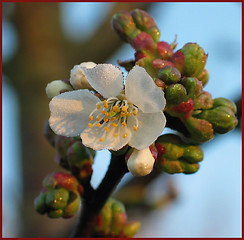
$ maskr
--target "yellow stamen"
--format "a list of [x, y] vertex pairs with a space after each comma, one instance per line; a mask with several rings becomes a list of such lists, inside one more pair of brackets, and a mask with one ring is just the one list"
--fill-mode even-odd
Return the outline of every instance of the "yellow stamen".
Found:
[[125, 117], [126, 115], [126, 113], [125, 112], [121, 112], [120, 116], [121, 114], [121, 117]]
[[112, 123], [113, 128], [114, 127], [117, 127], [117, 124], [116, 123]]
[[128, 108], [127, 106], [123, 106], [122, 109], [122, 111], [126, 112]]
[[89, 117], [89, 121], [92, 121], [93, 120], [93, 116], [92, 115]]
[[104, 118], [104, 122], [108, 122], [109, 121], [108, 118]]
[[104, 138], [100, 138], [99, 141], [102, 142], [104, 141]]
[[126, 122], [122, 122], [123, 127], [124, 126], [127, 126]]
[[92, 128], [93, 126], [93, 124], [92, 123], [88, 123], [89, 128]]
[[100, 123], [96, 123], [96, 126], [99, 127], [102, 125]]
[[137, 131], [138, 130], [136, 126], [133, 126], [134, 131]]
[[134, 117], [135, 116], [137, 115], [137, 111], [135, 109], [133, 112]]
[[100, 116], [98, 116], [97, 119], [98, 122], [100, 120]]
[[118, 105], [114, 105], [116, 106], [113, 106], [112, 110], [115, 112], [120, 112], [120, 109]]
[[125, 138], [129, 135], [126, 133], [124, 135], [123, 133], [123, 138]]
[[101, 112], [102, 114], [106, 114], [107, 112], [103, 110]]
[[105, 129], [108, 133], [109, 131], [109, 129], [106, 125]]
[[104, 101], [104, 107], [107, 108], [108, 108], [108, 103], [105, 99]]
[[115, 117], [114, 117], [109, 120], [110, 122], [115, 120], [117, 118]]
[[97, 109], [100, 109], [101, 107], [98, 103], [97, 105]]
[[109, 116], [109, 113], [108, 112], [104, 113], [107, 115], [105, 116]]
[[127, 114], [126, 112], [127, 116], [131, 116], [131, 113], [127, 112]]
[[115, 133], [114, 136], [117, 137], [118, 137], [118, 133]]

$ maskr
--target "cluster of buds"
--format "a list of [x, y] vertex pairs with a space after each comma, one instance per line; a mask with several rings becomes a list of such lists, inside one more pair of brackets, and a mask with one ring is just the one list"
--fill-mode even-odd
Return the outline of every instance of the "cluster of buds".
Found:
[[94, 156], [95, 158], [95, 151], [89, 148], [85, 147], [82, 143], [81, 139], [78, 137], [68, 137], [57, 135], [52, 131], [46, 122], [45, 129], [45, 134], [46, 138], [52, 146], [54, 146], [57, 151], [56, 158], [56, 162], [61, 166], [66, 169], [70, 171], [82, 181], [86, 181], [90, 180], [93, 171], [92, 167], [93, 161]]
[[129, 70], [135, 65], [144, 67], [154, 80], [156, 85], [164, 91], [167, 104], [164, 110], [167, 118], [167, 126], [182, 132], [191, 142], [200, 143], [213, 139], [215, 133], [225, 133], [233, 129], [237, 124], [237, 120], [235, 116], [236, 110], [235, 104], [229, 100], [221, 98], [216, 99], [212, 99], [211, 94], [203, 90], [209, 78], [208, 70], [205, 67], [208, 55], [204, 51], [197, 43], [187, 43], [180, 50], [173, 52], [177, 44], [174, 42], [171, 44], [163, 41], [159, 41], [160, 32], [151, 16], [142, 10], [137, 9], [130, 12], [119, 12], [114, 15], [112, 19], [112, 25], [114, 30], [121, 39], [129, 43], [135, 50], [135, 59], [131, 61], [119, 61], [119, 64]]
[[68, 218], [73, 217], [79, 209], [81, 201], [80, 197], [83, 193], [83, 187], [80, 185], [75, 177], [69, 174], [65, 173], [57, 172], [58, 173], [53, 173], [47, 176], [43, 181], [43, 188], [39, 195], [34, 201], [36, 211], [41, 214], [47, 214], [48, 217], [53, 218], [61, 218], [59, 217]]
[[155, 146], [158, 152], [157, 158], [155, 162], [155, 168], [159, 171], [163, 171], [171, 174], [178, 173], [183, 173], [188, 174], [195, 173], [199, 168], [199, 162], [203, 160], [203, 152], [200, 146], [185, 144], [178, 135], [171, 134], [167, 134], [159, 137], [156, 142]]
[[140, 226], [140, 223], [136, 221], [131, 222], [127, 223], [127, 217], [124, 205], [119, 201], [112, 198], [109, 198], [108, 200], [99, 214], [100, 215], [97, 215], [95, 224], [93, 230], [93, 235], [96, 237], [133, 237], [137, 232]]

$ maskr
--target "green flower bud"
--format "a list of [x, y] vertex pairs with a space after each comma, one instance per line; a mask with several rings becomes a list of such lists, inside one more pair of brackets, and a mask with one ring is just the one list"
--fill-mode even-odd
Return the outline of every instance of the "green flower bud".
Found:
[[186, 88], [187, 94], [188, 99], [191, 98], [193, 99], [199, 96], [202, 92], [202, 83], [196, 78], [185, 77], [181, 80], [181, 84]]
[[190, 163], [197, 163], [203, 160], [203, 152], [200, 146], [188, 146], [184, 148], [184, 152], [182, 158], [184, 158], [184, 160]]
[[94, 230], [97, 234], [105, 236], [108, 236], [110, 232], [111, 228], [112, 214], [112, 205], [114, 201], [113, 199], [109, 198], [108, 200], [102, 209], [99, 215], [97, 216], [96, 221], [94, 228]]
[[191, 139], [196, 142], [204, 142], [209, 140], [213, 138], [214, 137], [213, 133], [213, 129], [212, 124], [207, 121], [202, 119], [198, 119], [193, 117], [188, 117], [190, 118], [185, 119], [184, 123], [187, 129], [191, 135]]
[[194, 109], [208, 109], [213, 107], [214, 100], [212, 98], [211, 94], [205, 91], [203, 91], [198, 97], [194, 99]]
[[112, 27], [113, 29], [116, 33], [123, 41], [131, 43], [132, 39], [142, 32], [138, 29], [137, 28], [132, 17], [128, 12], [124, 11], [120, 11], [113, 15], [112, 20]]
[[235, 104], [235, 103], [228, 99], [222, 98], [216, 98], [215, 100], [214, 98], [214, 102], [213, 106], [214, 108], [220, 106], [224, 106], [230, 108], [235, 115], [237, 111], [237, 108]]
[[125, 208], [123, 204], [120, 202], [114, 199], [114, 201], [112, 207], [112, 216], [111, 227], [111, 231], [110, 229], [111, 236], [120, 236], [120, 235], [123, 230], [126, 223], [127, 217], [125, 212]]
[[152, 36], [153, 40], [156, 42], [158, 42], [160, 37], [160, 32], [154, 20], [151, 15], [144, 11], [139, 9], [136, 9], [131, 12], [131, 15], [135, 23], [137, 28], [147, 33]]
[[62, 209], [65, 207], [66, 207], [69, 197], [69, 193], [66, 189], [62, 188], [57, 188], [59, 189], [55, 189], [48, 191], [48, 192], [46, 196], [46, 203], [48, 207], [55, 210]]
[[158, 78], [162, 80], [167, 84], [171, 84], [179, 82], [181, 78], [181, 75], [179, 71], [174, 67], [170, 66], [166, 66], [166, 67], [161, 68], [158, 73]]
[[200, 80], [201, 81], [203, 86], [205, 86], [207, 83], [209, 79], [209, 73], [207, 69], [204, 69], [200, 75], [198, 76], [198, 80]]
[[188, 43], [183, 46], [183, 48], [179, 50], [172, 56], [172, 60], [175, 65], [180, 71], [184, 76], [191, 77], [198, 77], [202, 72], [206, 63], [206, 62], [208, 55], [204, 53], [204, 51], [198, 44], [194, 43]]
[[141, 225], [141, 223], [136, 221], [129, 223], [126, 224], [124, 228], [123, 235], [127, 238], [132, 238], [138, 231]]
[[200, 167], [198, 163], [192, 164], [188, 163], [184, 161], [180, 161], [181, 168], [183, 169], [183, 173], [187, 174], [191, 174], [197, 172], [199, 168]]
[[56, 96], [62, 93], [67, 91], [71, 91], [73, 90], [72, 86], [68, 83], [62, 80], [57, 80], [50, 82], [46, 87], [46, 93], [49, 99], [51, 99]]
[[79, 209], [81, 201], [80, 196], [79, 194], [76, 194], [72, 192], [70, 192], [69, 200], [67, 206], [63, 209], [63, 213], [62, 217], [64, 218], [68, 218], [72, 217], [76, 214]]
[[186, 98], [186, 94], [187, 94], [186, 90], [183, 85], [179, 84], [172, 84], [166, 88], [165, 95], [166, 100], [168, 104], [172, 104], [176, 105], [182, 102]]
[[173, 143], [168, 142], [164, 142], [163, 145], [165, 148], [165, 150], [164, 157], [168, 159], [178, 159], [183, 156], [184, 152], [184, 148], [179, 146], [180, 145], [177, 145]]
[[65, 157], [66, 155], [67, 150], [70, 145], [76, 141], [81, 141], [80, 139], [76, 140], [76, 138], [71, 137], [67, 137], [59, 135], [57, 135], [55, 141], [55, 147], [60, 155], [62, 156], [60, 157]]
[[35, 210], [40, 214], [45, 214], [47, 210], [45, 202], [46, 197], [46, 193], [40, 193], [38, 197], [36, 197], [34, 202]]
[[196, 116], [196, 117], [200, 119], [204, 119], [211, 123], [213, 126], [214, 131], [217, 133], [223, 134], [235, 128], [238, 122], [233, 112], [230, 108], [223, 106], [218, 106], [218, 107], [211, 109], [202, 111], [201, 113]]
[[58, 218], [62, 217], [63, 214], [63, 210], [62, 209], [59, 209], [55, 210], [51, 210], [47, 212], [48, 217], [51, 218]]

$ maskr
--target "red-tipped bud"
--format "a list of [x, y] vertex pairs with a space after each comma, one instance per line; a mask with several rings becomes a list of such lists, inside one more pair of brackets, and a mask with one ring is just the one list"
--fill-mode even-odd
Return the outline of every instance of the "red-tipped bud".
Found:
[[159, 42], [157, 44], [157, 49], [160, 55], [163, 59], [168, 59], [172, 57], [173, 53], [173, 51], [171, 47], [167, 42], [163, 41]]
[[150, 35], [145, 32], [141, 32], [141, 33], [137, 35], [137, 36], [133, 38], [132, 43], [131, 43], [133, 48], [137, 51], [141, 51], [145, 50], [150, 51], [154, 50], [156, 46], [155, 43]]
[[159, 69], [160, 69], [166, 66], [170, 66], [174, 67], [174, 63], [171, 62], [166, 60], [158, 59], [154, 59], [152, 62], [153, 67]]

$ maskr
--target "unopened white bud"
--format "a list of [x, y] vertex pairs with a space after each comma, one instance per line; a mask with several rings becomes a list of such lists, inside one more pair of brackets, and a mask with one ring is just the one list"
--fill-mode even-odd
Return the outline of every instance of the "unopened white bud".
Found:
[[46, 89], [46, 93], [49, 99], [51, 99], [56, 96], [63, 92], [68, 91], [72, 91], [73, 89], [69, 84], [64, 82], [65, 81], [59, 80], [55, 80], [53, 81], [48, 84], [47, 83]]
[[145, 176], [149, 174], [152, 170], [154, 165], [155, 160], [153, 157], [149, 148], [144, 148], [146, 149], [140, 150], [134, 149], [128, 160], [127, 165], [128, 169], [133, 175], [138, 176]]
[[84, 62], [79, 65], [75, 65], [71, 71], [70, 74], [70, 82], [74, 89], [88, 89], [92, 90], [94, 88], [92, 88], [84, 74], [83, 69], [89, 69], [94, 67], [98, 64], [96, 64], [92, 62]]

